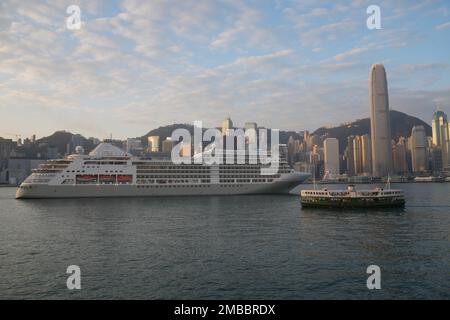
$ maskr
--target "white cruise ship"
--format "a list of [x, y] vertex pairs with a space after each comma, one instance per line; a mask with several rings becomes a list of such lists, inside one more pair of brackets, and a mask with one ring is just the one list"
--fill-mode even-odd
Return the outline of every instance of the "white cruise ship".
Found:
[[78, 153], [69, 156], [65, 159], [48, 161], [33, 172], [17, 189], [16, 198], [61, 198], [84, 197], [125, 197], [199, 195], [275, 194], [286, 194], [309, 177], [308, 173], [296, 172], [289, 167], [285, 159], [285, 154], [281, 152], [278, 172], [272, 175], [261, 175], [261, 168], [267, 166], [260, 163], [252, 164], [248, 161], [244, 164], [175, 164], [171, 161], [152, 160], [133, 157], [109, 143], [101, 143], [88, 155], [83, 155], [82, 148], [78, 148]]

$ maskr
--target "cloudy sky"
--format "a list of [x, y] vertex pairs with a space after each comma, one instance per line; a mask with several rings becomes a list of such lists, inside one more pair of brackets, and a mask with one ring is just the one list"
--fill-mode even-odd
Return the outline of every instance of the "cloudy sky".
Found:
[[[331, 125], [368, 116], [367, 79], [371, 63], [384, 62], [388, 76], [391, 107], [429, 121], [437, 106], [450, 113], [450, 2], [446, 0], [413, 1], [409, 0], [383, 1], [258, 0], [250, 1], [224, 0], [220, 1], [192, 0], [163, 1], [155, 0], [97, 0], [75, 1], [0, 0], [0, 136], [9, 137], [14, 134], [43, 136], [62, 129], [87, 136], [124, 138], [141, 135], [158, 126], [175, 123], [191, 123], [195, 120], [202, 120], [205, 126], [217, 126], [228, 115], [238, 126], [247, 121], [255, 121], [262, 126], [290, 130], [314, 129], [323, 125]], [[381, 30], [368, 30], [366, 7], [376, 3], [381, 9]], [[81, 10], [81, 27], [78, 31], [66, 28], [67, 7], [77, 4]]]

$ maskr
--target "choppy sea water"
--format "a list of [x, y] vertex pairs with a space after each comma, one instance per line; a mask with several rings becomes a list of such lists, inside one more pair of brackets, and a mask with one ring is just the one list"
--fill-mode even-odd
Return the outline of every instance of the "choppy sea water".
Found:
[[[302, 210], [297, 196], [256, 195], [252, 196], [149, 198], [14, 200], [14, 188], [0, 188], [0, 299], [299, 299], [450, 299], [450, 184], [399, 184], [407, 193], [407, 207], [403, 210]], [[366, 270], [369, 265], [378, 265], [381, 269], [381, 290], [368, 290], [366, 286], [367, 275]], [[70, 265], [78, 265], [81, 270], [81, 290], [68, 290], [66, 268]]]

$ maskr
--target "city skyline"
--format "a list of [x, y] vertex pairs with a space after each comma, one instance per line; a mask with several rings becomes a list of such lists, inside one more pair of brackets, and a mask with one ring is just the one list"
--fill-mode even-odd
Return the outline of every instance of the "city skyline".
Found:
[[87, 136], [124, 138], [139, 136], [151, 129], [168, 124], [202, 120], [206, 126], [217, 126], [219, 121], [229, 116], [239, 124], [252, 121], [266, 127], [295, 130], [311, 129], [346, 122], [350, 113], [354, 119], [367, 117], [367, 70], [374, 63], [383, 63], [389, 71], [391, 108], [428, 120], [430, 113], [441, 107], [446, 113], [450, 113], [450, 64], [448, 59], [450, 31], [450, 5], [444, 1], [380, 1], [382, 30], [369, 30], [366, 25], [368, 1], [350, 1], [343, 4], [285, 1], [261, 3], [242, 2], [186, 1], [176, 6], [161, 2], [141, 3], [134, 1], [70, 1], [81, 8], [81, 30], [68, 30], [65, 25], [67, 3], [63, 0], [52, 3], [3, 1], [0, 13], [0, 76], [2, 80], [0, 95], [0, 117], [5, 120], [0, 131], [0, 136], [11, 139], [18, 133], [24, 138], [32, 135], [45, 136], [62, 129]]
[[[372, 178], [382, 178], [380, 174], [372, 171], [371, 137], [369, 127], [367, 132], [349, 133], [345, 137], [347, 146], [341, 146], [344, 136], [339, 134], [335, 137], [326, 132], [310, 134], [307, 130], [300, 134], [285, 132], [285, 140], [288, 134], [295, 134], [289, 136], [285, 147], [287, 164], [297, 170], [311, 173], [317, 178], [326, 181], [366, 181]], [[449, 149], [450, 125], [446, 122], [447, 116], [444, 112], [435, 112], [433, 116], [433, 125], [431, 126], [416, 118], [413, 123], [407, 120], [408, 115], [403, 114], [404, 122], [410, 124], [407, 130], [396, 131], [389, 145], [393, 164], [391, 174], [397, 179], [407, 179], [432, 174], [429, 179], [443, 179], [442, 175], [446, 177], [450, 176]], [[60, 132], [46, 141], [39, 141], [35, 135], [30, 139], [16, 143], [10, 139], [0, 139], [0, 184], [4, 183], [16, 184], [29, 175], [31, 170], [47, 160], [69, 158], [77, 154], [84, 154], [102, 145], [99, 139], [94, 138], [84, 139], [81, 135]], [[136, 157], [164, 159], [169, 158], [175, 144], [166, 129], [161, 134], [154, 132], [140, 138], [128, 138], [124, 140], [106, 140], [106, 145], [112, 145]], [[229, 128], [235, 128], [231, 119], [227, 117], [222, 124], [222, 131], [227, 137]], [[192, 149], [190, 145], [182, 146], [182, 154], [192, 156]], [[245, 124], [245, 130], [258, 128], [257, 123], [249, 122]], [[360, 128], [355, 122], [350, 128]], [[439, 134], [441, 142], [436, 144]], [[369, 125], [370, 119], [365, 119]], [[381, 83], [381, 88], [386, 84]], [[246, 140], [246, 144], [251, 142]]]

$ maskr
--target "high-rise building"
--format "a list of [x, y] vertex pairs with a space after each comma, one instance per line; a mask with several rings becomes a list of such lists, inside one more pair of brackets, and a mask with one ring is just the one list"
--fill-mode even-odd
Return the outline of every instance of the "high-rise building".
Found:
[[247, 130], [252, 129], [257, 130], [257, 123], [253, 122], [246, 122], [244, 126], [245, 130]]
[[354, 157], [353, 155], [354, 163], [355, 175], [362, 175], [363, 173], [363, 162], [362, 145], [362, 141], [361, 136], [355, 136], [353, 140], [353, 147]]
[[229, 117], [223, 121], [222, 126], [222, 135], [224, 136], [228, 136], [230, 135], [229, 130], [233, 128], [233, 123], [232, 121]]
[[323, 151], [318, 145], [314, 145], [310, 153], [310, 163], [314, 165], [314, 170], [315, 174], [314, 175], [316, 179], [323, 177], [324, 173], [324, 168], [323, 157], [324, 159]]
[[411, 141], [412, 145], [412, 168], [414, 173], [426, 172], [428, 169], [427, 145], [427, 139], [425, 129], [422, 125], [412, 127]]
[[372, 155], [372, 176], [379, 177], [387, 176], [392, 170], [392, 158], [391, 135], [389, 108], [388, 89], [385, 69], [382, 64], [376, 64], [371, 67], [369, 78], [369, 99], [370, 111], [371, 133]]
[[442, 146], [446, 139], [445, 138], [445, 130], [447, 130], [447, 116], [443, 111], [439, 110], [434, 113], [432, 121], [432, 134], [433, 144], [436, 146]]
[[14, 143], [12, 139], [5, 139], [0, 137], [0, 160], [7, 159], [9, 158], [11, 153], [14, 149], [16, 145], [16, 143]]
[[292, 168], [295, 162], [295, 156], [296, 152], [295, 143], [295, 139], [291, 136], [290, 136], [287, 143], [287, 149], [288, 151], [287, 158], [288, 163]]
[[433, 147], [431, 150], [431, 167], [433, 174], [437, 176], [442, 174], [443, 170], [442, 157], [442, 149], [439, 147]]
[[141, 150], [142, 152], [141, 139], [135, 138], [127, 138], [126, 145], [126, 149], [127, 153], [133, 153], [133, 151], [137, 150]]
[[371, 142], [370, 135], [366, 134], [361, 137], [362, 158], [363, 174], [366, 175], [370, 175], [372, 171], [372, 163], [371, 146]]
[[305, 148], [305, 151], [310, 151], [308, 150], [309, 144], [310, 134], [308, 130], [304, 130], [303, 135], [303, 140]]
[[349, 136], [347, 139], [346, 159], [347, 167], [347, 175], [350, 176], [354, 176], [356, 173], [355, 165], [354, 152], [354, 136]]
[[148, 151], [151, 152], [159, 152], [159, 136], [149, 136], [148, 139]]
[[180, 152], [180, 156], [183, 157], [191, 157], [192, 155], [192, 147], [191, 143], [186, 143], [180, 142], [182, 143]]
[[324, 140], [324, 160], [325, 172], [330, 178], [334, 179], [339, 175], [340, 171], [339, 143], [336, 138], [328, 138]]
[[397, 174], [403, 174], [407, 173], [408, 169], [406, 157], [406, 152], [407, 152], [405, 143], [405, 139], [401, 137], [398, 142], [397, 144], [394, 144], [393, 149], [393, 158], [394, 172]]
[[443, 111], [439, 110], [434, 113], [432, 120], [432, 142], [434, 147], [440, 149], [440, 157], [442, 164], [443, 168], [450, 166], [450, 158], [449, 154], [450, 148], [450, 143], [449, 139], [450, 135], [450, 130], [449, 132], [450, 125], [447, 120], [447, 115]]
[[[245, 125], [245, 135], [246, 133], [245, 141], [246, 145], [251, 144], [257, 143], [257, 123], [253, 122], [246, 122]], [[254, 132], [250, 132], [249, 130], [254, 130]]]
[[167, 153], [171, 153], [171, 152], [173, 148], [173, 141], [168, 137], [167, 139], [163, 141], [162, 148], [162, 152]]

